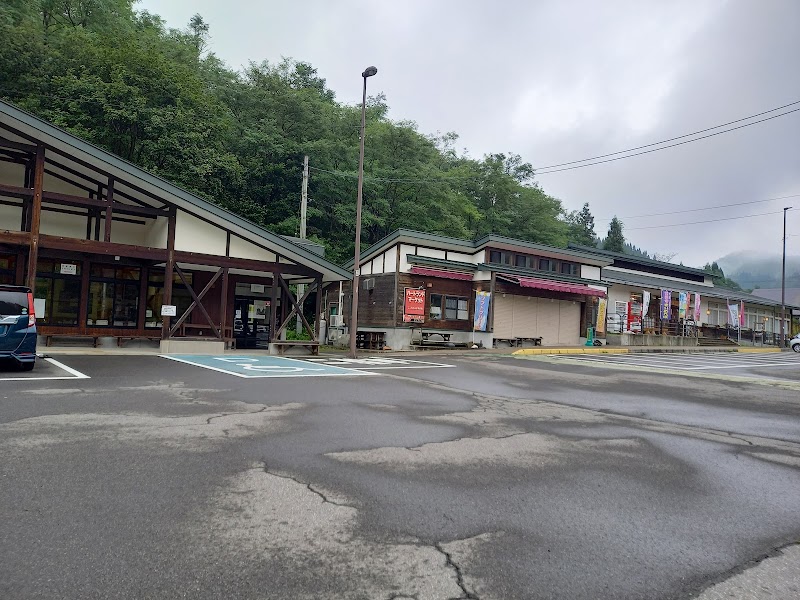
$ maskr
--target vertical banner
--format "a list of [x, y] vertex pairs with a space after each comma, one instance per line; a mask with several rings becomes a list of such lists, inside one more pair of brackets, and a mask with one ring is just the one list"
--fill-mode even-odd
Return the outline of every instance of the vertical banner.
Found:
[[671, 317], [671, 301], [672, 296], [671, 291], [667, 290], [661, 290], [661, 295], [660, 316], [661, 320], [669, 321]]
[[679, 319], [686, 319], [687, 314], [688, 300], [688, 293], [683, 291], [679, 293], [678, 316]]
[[643, 290], [642, 313], [642, 318], [647, 317], [651, 300], [651, 294], [648, 290]]
[[739, 314], [739, 325], [743, 327], [745, 324], [745, 310], [744, 301], [741, 301], [740, 305]]
[[425, 299], [426, 293], [424, 289], [409, 288], [405, 288], [404, 292], [404, 308], [403, 321], [408, 322], [423, 323], [425, 314]]
[[701, 299], [699, 293], [695, 292], [694, 295], [694, 320], [699, 323], [701, 319]]
[[739, 304], [729, 304], [728, 307], [730, 324], [734, 325], [738, 328], [740, 320], [739, 311]]
[[475, 331], [486, 331], [487, 326], [488, 314], [491, 297], [491, 292], [477, 291], [476, 292], [473, 329]]
[[595, 328], [596, 333], [604, 333], [605, 331], [607, 311], [607, 298], [600, 298], [598, 302], [597, 320]]

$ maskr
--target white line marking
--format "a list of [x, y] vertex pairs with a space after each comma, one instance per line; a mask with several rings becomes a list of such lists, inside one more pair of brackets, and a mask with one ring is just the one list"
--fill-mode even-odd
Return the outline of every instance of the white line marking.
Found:
[[[220, 368], [207, 365], [167, 355], [160, 355], [161, 357], [198, 367], [223, 373], [246, 379], [258, 378], [281, 377], [323, 377], [359, 375], [377, 375], [361, 370], [357, 370], [353, 369], [352, 372], [344, 373], [309, 373], [287, 374], [286, 373], [274, 374], [254, 375], [242, 374]], [[294, 361], [297, 362], [306, 362], [304, 361]]]
[[56, 380], [90, 379], [90, 376], [89, 376], [67, 366], [51, 358], [45, 358], [43, 359], [73, 375], [69, 377], [63, 376], [33, 377], [24, 377], [0, 378], [0, 381], [31, 381]]

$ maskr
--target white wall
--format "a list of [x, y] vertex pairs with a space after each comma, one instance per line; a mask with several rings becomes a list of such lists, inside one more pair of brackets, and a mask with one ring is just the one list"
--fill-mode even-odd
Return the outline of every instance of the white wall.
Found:
[[175, 250], [225, 256], [227, 236], [225, 231], [182, 211], [178, 211], [176, 219]]
[[580, 265], [580, 274], [581, 278], [593, 280], [601, 280], [601, 268], [596, 266], [586, 265]]
[[20, 187], [24, 186], [24, 176], [25, 170], [23, 165], [4, 161], [0, 161], [0, 183]]
[[167, 248], [168, 220], [166, 217], [158, 217], [158, 218], [151, 220], [151, 222], [145, 229], [145, 245], [149, 247], [158, 248]]
[[404, 244], [400, 244], [400, 272], [408, 272], [410, 269], [410, 265], [406, 259], [407, 255], [415, 253], [415, 247], [410, 245]]
[[[236, 236], [232, 235], [230, 245], [230, 256], [232, 257], [268, 261], [272, 262], [276, 260], [276, 255]], [[220, 255], [224, 256], [225, 250], [224, 245]]]
[[417, 252], [418, 255], [421, 256], [433, 258], [444, 259], [445, 257], [445, 252], [442, 250], [431, 248], [423, 247], [419, 246]]
[[73, 238], [82, 239], [86, 239], [86, 229], [87, 217], [83, 216], [55, 213], [44, 210], [41, 212], [40, 233], [42, 234]]
[[22, 206], [14, 206], [0, 205], [0, 230], [20, 231], [20, 227], [22, 214]]
[[477, 264], [483, 262], [484, 254], [484, 250], [476, 254], [465, 254], [456, 252], [448, 251], [447, 254], [447, 260]]
[[393, 246], [384, 252], [385, 258], [385, 272], [391, 273], [395, 272], [397, 264], [397, 246]]
[[[111, 242], [116, 243], [141, 246], [146, 244], [147, 234], [149, 229], [147, 225], [136, 224], [124, 222], [113, 221], [111, 228]], [[101, 233], [103, 230], [103, 226], [101, 221]]]
[[[713, 285], [708, 277], [704, 278], [704, 282], [698, 282], [680, 278], [659, 275], [657, 278], [676, 282], [678, 284], [688, 285], [693, 287], [696, 286], [709, 286]], [[605, 267], [605, 269], [609, 274], [613, 272], [618, 273], [622, 273], [638, 275], [648, 275], [647, 271], [639, 271], [617, 268], [619, 267]]]

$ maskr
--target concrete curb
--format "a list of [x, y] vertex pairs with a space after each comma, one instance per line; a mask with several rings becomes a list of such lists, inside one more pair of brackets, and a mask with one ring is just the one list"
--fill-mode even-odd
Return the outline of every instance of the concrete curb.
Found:
[[629, 348], [592, 347], [591, 347], [579, 348], [534, 348], [522, 349], [512, 352], [513, 355], [539, 355], [543, 354], [547, 355], [558, 354], [626, 354], [630, 352]]
[[722, 347], [717, 348], [683, 347], [628, 347], [622, 348], [605, 346], [603, 347], [589, 347], [583, 348], [579, 347], [565, 348], [532, 348], [517, 350], [510, 354], [519, 356], [526, 355], [582, 354], [624, 354], [647, 353], [750, 353], [754, 354], [769, 353], [781, 353], [781, 348]]

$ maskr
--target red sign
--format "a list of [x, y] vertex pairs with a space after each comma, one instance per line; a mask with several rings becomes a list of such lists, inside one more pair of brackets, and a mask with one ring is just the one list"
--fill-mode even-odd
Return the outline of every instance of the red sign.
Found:
[[425, 310], [425, 297], [426, 293], [424, 289], [405, 288], [404, 312], [403, 319], [404, 322], [424, 322]]

